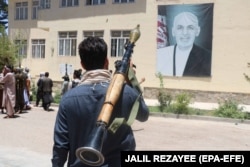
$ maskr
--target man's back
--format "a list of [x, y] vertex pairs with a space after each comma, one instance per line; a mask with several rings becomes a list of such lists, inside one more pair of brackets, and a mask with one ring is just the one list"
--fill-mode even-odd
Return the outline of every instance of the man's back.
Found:
[[53, 83], [51, 79], [47, 77], [44, 77], [42, 80], [42, 84], [43, 92], [52, 92], [52, 89]]
[[[127, 85], [124, 86], [125, 77], [119, 74], [120, 79], [113, 83], [111, 79], [111, 74], [108, 69], [107, 48], [107, 44], [103, 39], [96, 37], [88, 37], [81, 42], [78, 47], [82, 66], [86, 71], [82, 77], [81, 81], [78, 86], [70, 90], [61, 98], [54, 129], [54, 135], [53, 156], [52, 161], [53, 167], [62, 167], [68, 160], [68, 166], [73, 167], [85, 167], [88, 165], [81, 163], [82, 157], [78, 153], [76, 157], [76, 150], [86, 146], [92, 148], [88, 143], [93, 141], [93, 135], [95, 138], [96, 131], [92, 132], [96, 127], [104, 134], [101, 138], [103, 138], [104, 142], [101, 150], [105, 159], [104, 163], [105, 167], [115, 167], [120, 166], [120, 152], [124, 150], [135, 150], [135, 140], [130, 126], [123, 124], [114, 134], [108, 131], [107, 130], [106, 124], [110, 124], [115, 117], [122, 117], [127, 119], [129, 117], [132, 107], [138, 96], [138, 92]], [[141, 95], [139, 99], [139, 108], [136, 119], [140, 121], [146, 121], [149, 115], [149, 111]], [[113, 89], [112, 98], [109, 98], [111, 93], [107, 92], [107, 89], [115, 85], [119, 90]], [[106, 106], [109, 106], [105, 113], [101, 110]], [[105, 126], [97, 126], [97, 120]], [[103, 115], [108, 119], [98, 119]], [[128, 61], [124, 66], [130, 63]], [[110, 80], [111, 82], [111, 86], [109, 86]], [[94, 142], [93, 144], [98, 144]]]
[[[69, 150], [70, 148], [68, 164], [74, 166], [84, 166], [84, 164], [77, 159], [76, 160], [75, 152], [78, 147], [84, 147], [87, 141], [91, 140], [90, 136], [91, 130], [95, 127], [96, 121], [103, 104], [105, 97], [108, 83], [100, 83], [102, 84], [88, 85], [80, 85], [75, 88], [70, 90], [63, 98], [60, 104], [58, 114], [57, 121], [62, 123], [55, 126], [55, 132], [62, 133], [65, 131], [65, 133], [69, 133], [69, 136], [67, 136], [69, 143], [67, 143], [67, 139], [61, 138], [55, 133], [55, 137], [59, 138], [60, 143], [55, 143], [61, 145], [65, 143], [64, 147]], [[115, 134], [108, 132], [106, 138], [105, 136], [102, 152], [104, 156], [107, 163], [120, 163], [120, 150], [135, 150], [135, 141], [131, 127], [126, 125], [122, 125]], [[112, 123], [113, 117], [124, 117], [127, 119], [138, 94], [130, 87], [126, 85], [124, 88], [120, 98], [114, 108], [110, 123]], [[143, 100], [139, 111], [137, 119], [141, 121], [146, 121], [148, 118], [149, 112]], [[66, 155], [66, 151], [59, 156], [63, 157], [62, 154]]]

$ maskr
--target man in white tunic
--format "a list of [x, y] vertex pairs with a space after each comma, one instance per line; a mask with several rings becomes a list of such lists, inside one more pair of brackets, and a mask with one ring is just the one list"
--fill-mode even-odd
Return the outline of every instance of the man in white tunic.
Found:
[[3, 98], [3, 106], [5, 107], [7, 116], [3, 117], [6, 118], [14, 118], [15, 109], [14, 111], [14, 109], [16, 101], [16, 97], [15, 82], [15, 77], [13, 72], [11, 71], [13, 70], [11, 66], [6, 66], [8, 65], [4, 66], [3, 71], [2, 70], [3, 75], [0, 79], [0, 82], [2, 82], [4, 83]]

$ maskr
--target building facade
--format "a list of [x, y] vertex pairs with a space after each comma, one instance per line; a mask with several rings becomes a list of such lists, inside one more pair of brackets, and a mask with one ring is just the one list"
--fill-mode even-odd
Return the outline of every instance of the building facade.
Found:
[[[28, 67], [34, 80], [38, 78], [40, 72], [50, 71], [50, 77], [55, 81], [62, 81], [62, 77], [66, 72], [71, 76], [73, 70], [81, 68], [80, 61], [77, 48], [79, 43], [85, 38], [89, 36], [98, 36], [104, 39], [107, 43], [109, 48], [108, 53], [110, 65], [110, 69], [114, 71], [114, 61], [121, 60], [124, 52], [124, 44], [128, 40], [130, 30], [140, 24], [141, 37], [136, 43], [132, 57], [133, 62], [137, 67], [137, 75], [138, 79], [145, 77], [146, 81], [142, 85], [149, 99], [151, 96], [148, 90], [160, 87], [160, 82], [157, 76], [159, 63], [158, 54], [159, 47], [165, 47], [172, 42], [174, 43], [171, 25], [174, 15], [180, 12], [187, 11], [197, 15], [199, 22], [200, 29], [198, 42], [211, 51], [210, 74], [206, 76], [172, 76], [164, 75], [163, 78], [165, 88], [173, 90], [182, 90], [210, 92], [217, 92], [249, 94], [250, 86], [244, 77], [244, 73], [250, 74], [250, 70], [246, 64], [250, 61], [250, 57], [248, 51], [250, 40], [250, 1], [246, 0], [237, 0], [233, 1], [221, 0], [11, 0], [9, 3], [9, 34], [10, 38], [15, 44], [20, 45], [19, 54], [19, 61], [22, 67]], [[203, 16], [210, 16], [206, 18]]]

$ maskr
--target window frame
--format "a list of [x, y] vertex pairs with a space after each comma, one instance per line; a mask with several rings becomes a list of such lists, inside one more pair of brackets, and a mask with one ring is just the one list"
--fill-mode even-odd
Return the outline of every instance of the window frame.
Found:
[[22, 39], [18, 39], [13, 42], [15, 42], [15, 46], [17, 49], [17, 53], [18, 57], [27, 58], [28, 43], [29, 42], [25, 39], [26, 40]]
[[28, 18], [28, 1], [24, 1], [22, 2], [16, 2], [15, 5], [15, 20], [27, 20]]
[[58, 56], [76, 56], [77, 44], [77, 31], [60, 31], [62, 32], [58, 32]]
[[[31, 42], [31, 57], [35, 59], [40, 59], [45, 58], [46, 42], [46, 40], [44, 39], [32, 39]], [[36, 41], [37, 41], [37, 43], [33, 43]]]
[[79, 6], [79, 0], [60, 0], [60, 7], [64, 8], [65, 7], [75, 7]]
[[135, 3], [135, 0], [113, 0], [114, 5], [115, 4], [119, 4], [130, 3]]
[[[83, 39], [85, 39], [91, 36], [94, 37], [98, 37], [103, 39], [104, 35], [104, 31], [102, 30], [94, 30], [96, 31], [88, 30], [90, 31], [87, 30], [85, 31], [83, 31]], [[87, 34], [89, 35], [84, 35]]]
[[39, 9], [50, 9], [51, 7], [51, 0], [40, 0], [39, 3]]
[[[86, 6], [98, 5], [102, 5], [106, 4], [106, 0], [86, 0]], [[104, 2], [103, 3], [103, 1], [104, 1]]]
[[[122, 57], [124, 55], [125, 51], [125, 46], [124, 48], [125, 44], [129, 41], [130, 30], [112, 30], [111, 32], [110, 51], [111, 54], [109, 55], [112, 57]], [[115, 35], [116, 34], [118, 35]]]
[[34, 20], [38, 19], [38, 14], [39, 4], [39, 0], [33, 0], [32, 3], [32, 19]]

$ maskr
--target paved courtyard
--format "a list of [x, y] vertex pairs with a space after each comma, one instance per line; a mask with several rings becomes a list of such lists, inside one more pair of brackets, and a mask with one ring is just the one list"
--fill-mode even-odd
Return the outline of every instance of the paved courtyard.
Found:
[[[165, 117], [150, 116], [149, 121], [142, 123], [137, 121], [136, 120], [132, 126], [137, 142], [137, 150], [250, 150], [250, 124], [246, 124], [231, 122], [209, 121], [186, 119], [181, 119]], [[3, 119], [4, 115], [0, 113], [0, 167], [50, 167], [51, 165], [50, 161], [52, 153], [53, 135], [53, 127], [57, 111], [57, 107], [52, 107], [55, 111], [48, 112], [39, 107], [33, 107], [32, 109], [24, 113], [20, 114], [14, 119]]]

